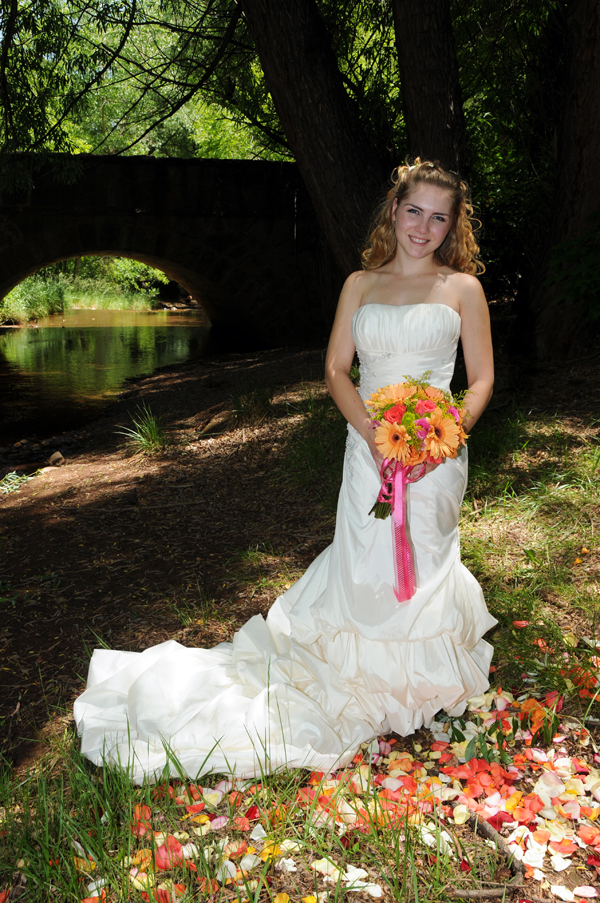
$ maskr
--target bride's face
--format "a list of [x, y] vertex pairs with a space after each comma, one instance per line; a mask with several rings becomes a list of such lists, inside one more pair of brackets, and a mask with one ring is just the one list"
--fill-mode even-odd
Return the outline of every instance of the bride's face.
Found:
[[420, 184], [398, 204], [395, 199], [392, 212], [398, 244], [411, 258], [422, 259], [430, 255], [442, 244], [452, 225], [451, 197], [448, 191], [433, 185]]

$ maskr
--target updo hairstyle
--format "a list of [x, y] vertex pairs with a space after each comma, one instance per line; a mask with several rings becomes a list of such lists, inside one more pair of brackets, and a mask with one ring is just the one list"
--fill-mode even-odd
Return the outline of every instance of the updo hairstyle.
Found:
[[479, 248], [474, 235], [474, 226], [479, 229], [480, 223], [473, 216], [473, 208], [469, 200], [469, 188], [457, 175], [442, 168], [439, 162], [422, 161], [417, 157], [412, 165], [406, 164], [398, 167], [392, 175], [393, 186], [388, 193], [376, 216], [376, 223], [361, 257], [363, 269], [369, 270], [381, 267], [392, 259], [396, 253], [397, 242], [392, 214], [393, 200], [397, 200], [398, 204], [420, 184], [433, 185], [449, 192], [452, 204], [452, 224], [449, 232], [441, 245], [434, 251], [434, 258], [439, 265], [446, 266], [458, 271], [475, 275], [483, 273], [486, 268], [478, 258]]

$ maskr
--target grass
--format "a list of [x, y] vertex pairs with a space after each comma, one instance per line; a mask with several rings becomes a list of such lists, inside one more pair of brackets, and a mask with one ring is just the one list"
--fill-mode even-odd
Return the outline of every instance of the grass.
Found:
[[141, 454], [150, 455], [163, 452], [169, 444], [169, 439], [162, 418], [153, 414], [144, 401], [131, 416], [133, 427], [124, 427], [117, 431], [119, 435], [125, 436], [125, 447], [134, 454]]
[[[450, 901], [453, 886], [465, 890], [506, 885], [513, 867], [497, 850], [476, 839], [469, 827], [442, 821], [442, 801], [424, 790], [420, 807], [407, 808], [403, 818], [392, 820], [379, 795], [371, 790], [375, 773], [393, 764], [391, 754], [375, 763], [367, 745], [345, 769], [346, 783], [330, 786], [325, 777], [291, 770], [239, 785], [239, 796], [210, 797], [209, 789], [219, 787], [219, 778], [202, 779], [204, 809], [198, 814], [185, 810], [199, 791], [172, 763], [170, 790], [133, 786], [125, 773], [108, 767], [98, 770], [80, 756], [71, 727], [62, 715], [62, 729], [47, 741], [45, 755], [25, 777], [0, 768], [0, 891], [22, 874], [31, 900], [80, 900], [92, 892], [96, 875], [107, 883], [106, 903], [141, 902], [145, 878], [131, 874], [132, 866], [150, 876], [149, 899], [195, 901], [212, 891], [212, 900], [286, 903], [290, 900], [369, 901], [369, 893], [350, 890], [351, 866], [364, 870], [364, 882], [380, 886], [385, 899], [406, 903]], [[597, 420], [528, 415], [516, 409], [487, 415], [469, 440], [471, 479], [461, 518], [462, 557], [483, 587], [488, 606], [499, 622], [489, 639], [495, 646], [493, 681], [519, 696], [539, 698], [543, 713], [535, 726], [534, 743], [550, 745], [559, 721], [575, 723], [580, 740], [583, 726], [594, 728], [600, 715], [596, 684], [599, 663], [596, 642], [600, 599], [598, 547], [600, 449]], [[330, 512], [339, 486], [345, 425], [326, 395], [305, 386], [286, 411], [289, 434], [285, 473], [319, 495]], [[493, 762], [520, 749], [519, 733], [534, 727], [533, 720], [513, 724], [512, 732], [498, 737], [497, 726], [482, 728], [479, 713], [447, 720], [453, 741], [464, 743], [463, 753]], [[298, 575], [282, 553], [256, 547], [230, 562], [243, 595], [283, 589]], [[188, 851], [193, 868], [177, 865], [164, 872], [141, 868], [164, 838], [139, 831], [139, 813], [146, 813], [148, 828], [175, 836]], [[192, 621], [216, 616], [199, 591], [199, 604], [172, 603], [184, 627]], [[413, 737], [401, 743], [421, 765], [422, 780], [435, 760]], [[326, 815], [328, 799], [344, 812], [349, 824], [361, 809], [362, 828], [346, 831], [344, 819], [332, 822]], [[545, 695], [554, 690], [566, 698], [560, 719]], [[141, 436], [140, 421], [153, 417], [146, 407], [137, 413], [131, 433]], [[257, 808], [247, 830], [234, 821]], [[218, 817], [229, 819], [219, 830], [211, 830]], [[257, 859], [247, 860], [243, 875], [236, 866], [248, 855]], [[253, 416], [266, 417], [252, 401]], [[348, 780], [361, 792], [348, 791]]]
[[71, 309], [120, 310], [151, 310], [156, 308], [156, 298], [140, 291], [129, 291], [114, 284], [94, 279], [46, 279], [40, 276], [33, 276], [23, 281], [0, 301], [0, 323], [23, 324]]
[[347, 432], [346, 422], [325, 390], [304, 386], [298, 399], [288, 404], [288, 416], [293, 424], [293, 436], [287, 444], [289, 449], [282, 465], [287, 476], [318, 495], [324, 507], [330, 512], [335, 512], [342, 477], [343, 455]]
[[238, 424], [258, 425], [273, 415], [273, 401], [274, 391], [271, 386], [246, 379], [238, 381], [235, 385], [232, 394], [232, 413]]
[[8, 323], [19, 324], [38, 319], [63, 311], [65, 306], [65, 290], [61, 283], [33, 276], [29, 278], [15, 287], [9, 294], [0, 300], [0, 323]]
[[113, 285], [95, 280], [81, 280], [74, 282], [65, 282], [65, 307], [76, 309], [119, 310], [127, 309], [138, 310], [152, 310], [155, 306], [155, 300], [149, 296], [145, 294], [123, 290]]
[[[493, 881], [506, 862], [495, 850], [485, 849], [477, 858], [473, 841], [464, 830], [441, 824], [435, 798], [423, 791], [423, 818], [407, 808], [404, 816], [391, 820], [373, 792], [375, 773], [367, 743], [344, 772], [344, 782], [330, 782], [322, 774], [291, 770], [232, 786], [216, 777], [198, 783], [177, 772], [176, 759], [157, 786], [134, 787], [125, 771], [108, 767], [97, 770], [79, 754], [69, 728], [51, 739], [47, 754], [23, 780], [14, 780], [4, 771], [0, 786], [0, 815], [4, 840], [0, 848], [0, 876], [14, 880], [14, 869], [35, 901], [80, 900], [107, 887], [107, 901], [139, 901], [143, 890], [152, 894], [157, 886], [171, 895], [153, 896], [160, 901], [203, 899], [202, 886], [216, 894], [212, 899], [286, 902], [311, 896], [334, 901], [365, 900], [385, 892], [386, 898], [401, 901], [446, 901], [448, 883], [456, 879], [456, 863], [466, 858], [477, 865], [473, 877]], [[360, 817], [363, 829], [347, 833], [325, 817], [317, 802], [326, 794], [345, 814], [348, 824]], [[171, 868], [154, 870], [147, 866], [169, 834], [172, 838]], [[367, 896], [356, 896], [356, 881], [372, 887]]]

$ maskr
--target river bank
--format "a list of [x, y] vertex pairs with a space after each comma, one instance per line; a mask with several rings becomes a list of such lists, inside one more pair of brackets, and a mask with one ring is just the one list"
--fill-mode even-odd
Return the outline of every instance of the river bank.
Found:
[[[172, 637], [187, 645], [209, 646], [226, 639], [253, 614], [265, 613], [276, 598], [332, 539], [345, 429], [325, 397], [322, 380], [324, 348], [314, 347], [215, 357], [172, 367], [132, 382], [102, 417], [83, 428], [23, 445], [3, 450], [5, 470], [43, 471], [0, 501], [2, 509], [0, 595], [5, 639], [0, 684], [0, 721], [3, 725], [3, 754], [18, 762], [26, 761], [31, 739], [61, 723], [84, 683], [90, 649], [99, 644], [138, 651]], [[498, 547], [497, 499], [526, 501], [537, 485], [558, 486], [569, 456], [579, 463], [598, 446], [597, 400], [600, 389], [600, 361], [596, 359], [567, 367], [541, 368], [508, 357], [499, 326], [497, 346], [499, 368], [495, 398], [472, 441], [473, 477], [466, 509], [466, 559], [493, 599], [513, 586], [504, 582], [506, 563], [490, 568]], [[118, 434], [142, 403], [164, 419], [171, 444], [160, 456], [130, 456]], [[541, 590], [538, 573], [535, 593], [554, 624], [572, 630], [578, 616], [568, 601], [574, 585], [569, 571], [569, 590]], [[505, 557], [518, 572], [525, 548], [537, 548], [541, 542], [517, 513], [507, 522], [513, 532]], [[272, 400], [266, 416], [246, 422], [233, 416], [242, 396], [272, 386]], [[586, 531], [571, 527], [556, 556], [574, 561], [577, 544], [588, 544], [586, 567], [598, 569], [598, 555]], [[47, 464], [51, 452], [60, 452], [66, 462], [57, 468]], [[589, 516], [579, 506], [578, 523]], [[508, 659], [499, 669], [515, 667]], [[568, 514], [557, 508], [558, 521]]]

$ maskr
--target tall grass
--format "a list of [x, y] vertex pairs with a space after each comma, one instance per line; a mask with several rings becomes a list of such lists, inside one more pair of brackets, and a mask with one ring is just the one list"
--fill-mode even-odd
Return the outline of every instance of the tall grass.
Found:
[[39, 276], [33, 276], [25, 280], [17, 286], [4, 298], [0, 300], [0, 322], [19, 324], [38, 319], [63, 311], [65, 306], [65, 291], [63, 285], [56, 281], [47, 280]]
[[60, 312], [69, 307], [85, 309], [126, 309], [147, 310], [153, 307], [160, 285], [168, 283], [169, 279], [164, 273], [139, 262], [125, 258], [111, 258], [95, 257], [67, 261], [45, 268], [38, 273], [25, 279], [0, 302], [0, 322], [21, 324]]
[[159, 453], [165, 450], [169, 443], [168, 436], [162, 418], [153, 414], [147, 403], [143, 402], [130, 416], [134, 426], [121, 428], [117, 433], [125, 437], [124, 446], [134, 454], [144, 454], [149, 455]]
[[65, 307], [79, 309], [114, 310], [132, 309], [137, 310], [152, 310], [156, 302], [149, 295], [138, 292], [124, 291], [113, 285], [93, 280], [80, 279], [72, 282], [64, 282]]

